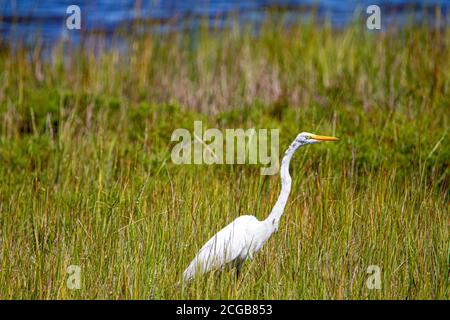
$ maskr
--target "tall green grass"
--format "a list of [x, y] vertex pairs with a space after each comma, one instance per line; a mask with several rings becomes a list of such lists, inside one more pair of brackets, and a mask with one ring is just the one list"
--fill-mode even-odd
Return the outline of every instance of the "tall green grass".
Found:
[[[99, 52], [84, 48], [71, 50], [62, 42], [45, 58], [39, 45], [30, 50], [2, 48], [0, 57], [0, 298], [44, 299], [176, 299], [180, 298], [269, 299], [447, 299], [449, 294], [449, 195], [450, 33], [447, 27], [439, 31], [414, 26], [393, 32], [373, 33], [358, 25], [339, 31], [313, 24], [293, 26], [286, 30], [269, 23], [256, 35], [237, 29], [218, 31], [203, 29], [196, 35], [182, 33], [160, 36], [150, 35], [130, 38], [127, 50], [113, 48]], [[172, 130], [182, 127], [192, 129], [194, 120], [203, 120], [206, 126], [221, 128], [280, 128], [281, 150], [301, 131], [340, 136], [340, 142], [306, 147], [298, 151], [291, 164], [292, 192], [279, 229], [253, 261], [245, 264], [240, 280], [230, 271], [210, 273], [187, 288], [176, 286], [185, 267], [208, 238], [239, 215], [252, 214], [261, 219], [267, 216], [279, 193], [279, 176], [260, 176], [258, 167], [250, 165], [174, 165], [170, 158]], [[369, 290], [366, 285], [368, 265], [381, 267], [382, 290]], [[81, 266], [81, 289], [71, 291], [66, 286], [68, 265]]]

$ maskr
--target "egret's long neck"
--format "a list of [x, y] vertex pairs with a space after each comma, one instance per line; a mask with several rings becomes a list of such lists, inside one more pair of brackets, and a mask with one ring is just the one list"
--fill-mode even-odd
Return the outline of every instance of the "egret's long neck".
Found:
[[279, 222], [285, 208], [291, 188], [291, 184], [292, 180], [289, 171], [289, 167], [291, 159], [293, 155], [299, 146], [294, 141], [287, 150], [282, 160], [280, 169], [281, 185], [281, 191], [279, 196], [269, 216], [265, 221], [266, 224], [268, 224], [270, 229], [272, 229], [272, 232], [278, 229]]

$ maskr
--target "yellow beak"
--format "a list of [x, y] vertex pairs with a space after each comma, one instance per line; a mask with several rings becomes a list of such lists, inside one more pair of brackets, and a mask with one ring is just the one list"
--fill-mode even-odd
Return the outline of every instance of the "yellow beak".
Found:
[[330, 136], [324, 136], [312, 134], [311, 137], [313, 139], [320, 141], [335, 141], [339, 140], [338, 138]]

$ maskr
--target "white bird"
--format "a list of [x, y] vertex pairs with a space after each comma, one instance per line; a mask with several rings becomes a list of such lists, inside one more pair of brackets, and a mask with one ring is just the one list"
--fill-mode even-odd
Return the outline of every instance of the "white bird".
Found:
[[282, 160], [280, 169], [281, 183], [281, 192], [269, 216], [264, 221], [259, 221], [256, 217], [248, 215], [240, 216], [221, 230], [205, 243], [198, 253], [183, 273], [183, 280], [186, 284], [197, 275], [201, 275], [214, 269], [219, 269], [230, 265], [237, 268], [237, 275], [239, 275], [243, 262], [248, 259], [252, 259], [254, 254], [260, 251], [264, 244], [274, 232], [278, 230], [279, 222], [285, 208], [291, 188], [291, 177], [289, 173], [289, 165], [292, 157], [299, 147], [324, 141], [333, 141], [338, 140], [338, 138], [327, 136], [321, 136], [306, 132], [302, 132], [295, 139], [286, 151]]

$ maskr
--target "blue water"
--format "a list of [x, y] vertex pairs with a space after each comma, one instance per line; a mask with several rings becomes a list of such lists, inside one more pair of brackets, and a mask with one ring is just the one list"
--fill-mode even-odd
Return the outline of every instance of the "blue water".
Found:
[[[335, 28], [341, 28], [358, 17], [366, 18], [365, 8], [369, 5], [374, 4], [380, 5], [383, 30], [392, 25], [403, 25], [412, 18], [419, 24], [425, 17], [435, 13], [435, 6], [440, 7], [442, 25], [449, 24], [450, 0], [431, 0], [425, 1], [401, 0], [387, 1], [365, 0], [361, 1], [327, 0], [320, 1], [304, 0], [208, 0], [152, 0], [148, 1], [124, 0], [109, 1], [105, 0], [90, 1], [60, 0], [0, 0], [0, 37], [2, 41], [13, 42], [17, 41], [30, 42], [38, 38], [47, 43], [51, 43], [63, 37], [78, 41], [80, 35], [97, 31], [112, 35], [119, 28], [128, 28], [137, 17], [148, 23], [143, 32], [159, 32], [176, 31], [182, 29], [195, 29], [205, 18], [212, 25], [226, 28], [226, 21], [225, 17], [230, 14], [238, 14], [240, 21], [245, 24], [249, 23], [257, 25], [267, 19], [266, 9], [276, 6], [286, 12], [285, 18], [289, 22], [307, 21], [314, 9], [319, 19], [328, 20]], [[72, 3], [80, 6], [82, 14], [82, 31], [67, 30], [65, 26], [66, 8]]]

